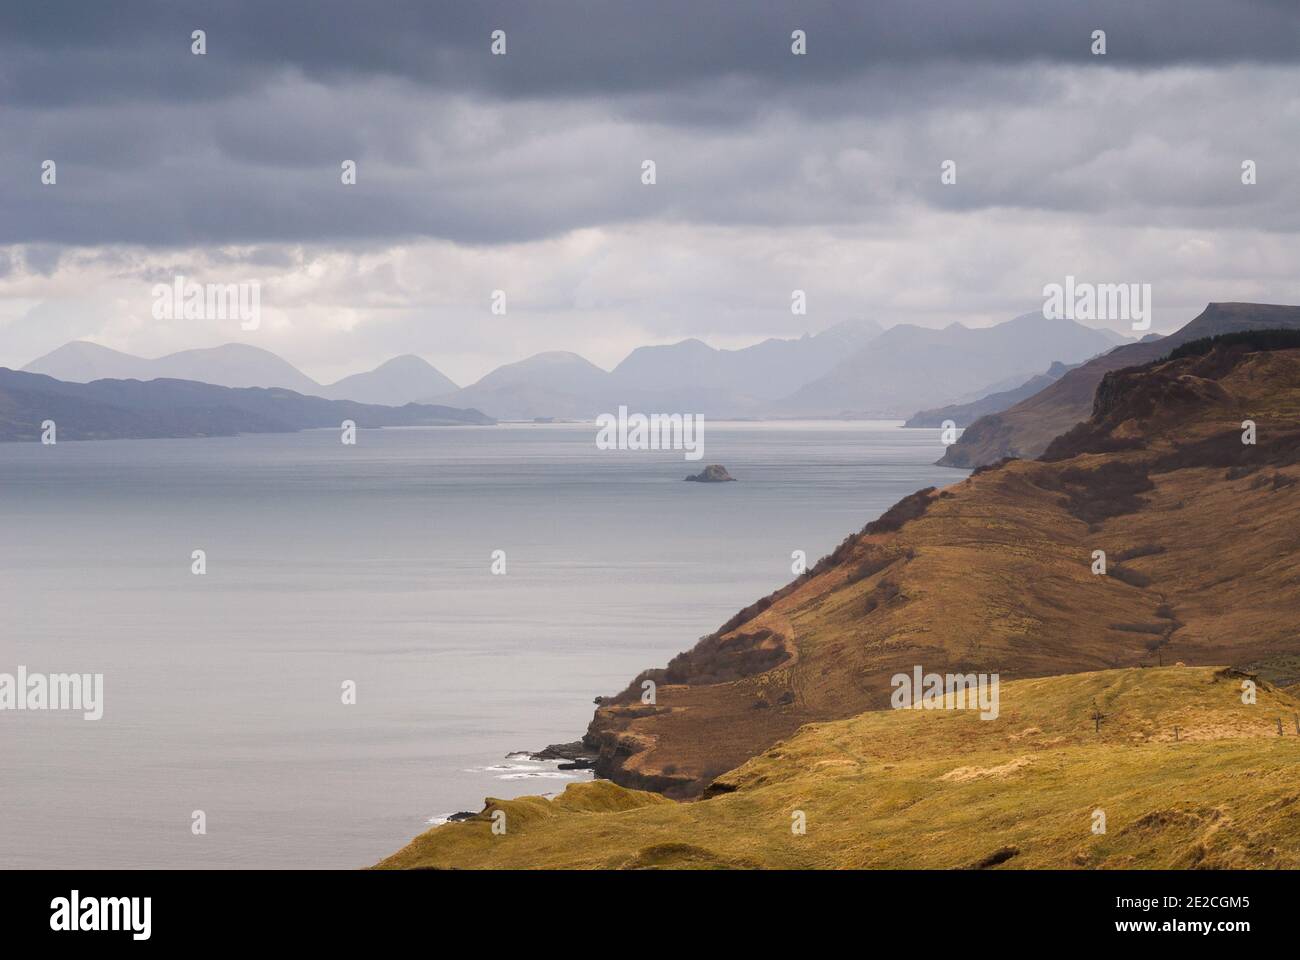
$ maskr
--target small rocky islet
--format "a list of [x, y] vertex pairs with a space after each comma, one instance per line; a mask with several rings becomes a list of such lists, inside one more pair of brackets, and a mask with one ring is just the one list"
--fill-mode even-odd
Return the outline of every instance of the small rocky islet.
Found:
[[685, 476], [685, 481], [714, 483], [721, 482], [732, 482], [737, 479], [730, 475], [726, 468], [719, 464], [707, 465], [701, 473]]

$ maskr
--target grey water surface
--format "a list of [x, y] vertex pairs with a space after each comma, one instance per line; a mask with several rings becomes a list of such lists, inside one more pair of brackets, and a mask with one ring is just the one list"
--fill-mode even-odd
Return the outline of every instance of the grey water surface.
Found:
[[[450, 812], [480, 809], [484, 797], [555, 792], [577, 776], [550, 765], [505, 758], [511, 752], [579, 738], [591, 716], [593, 696], [619, 691], [642, 668], [661, 665], [741, 608], [791, 579], [792, 551], [805, 550], [809, 564], [917, 487], [955, 483], [965, 474], [930, 465], [942, 452], [938, 430], [907, 430], [885, 422], [710, 423], [702, 462], [686, 462], [680, 452], [598, 451], [591, 423], [362, 430], [356, 446], [343, 446], [335, 430], [211, 439], [0, 444], [0, 671], [103, 673], [105, 715], [97, 722], [66, 712], [0, 711], [0, 867], [358, 867], [374, 863]], [[681, 482], [707, 463], [723, 463], [739, 482], [713, 485]], [[195, 549], [206, 551], [207, 575], [190, 572]], [[356, 705], [342, 703], [343, 682], [356, 684]], [[505, 551], [505, 575], [490, 572], [496, 550]], [[206, 835], [190, 830], [197, 809], [206, 817]]]

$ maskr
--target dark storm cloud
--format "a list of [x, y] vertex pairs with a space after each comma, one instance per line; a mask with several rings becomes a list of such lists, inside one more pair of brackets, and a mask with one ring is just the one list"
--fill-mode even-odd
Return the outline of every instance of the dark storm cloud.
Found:
[[[1280, 168], [1292, 145], [1284, 126], [1267, 126], [1286, 106], [1250, 88], [1204, 79], [1220, 70], [1290, 68], [1296, 56], [1300, 6], [1279, 0], [1107, 0], [1086, 4], [1022, 0], [807, 3], [735, 0], [374, 2], [55, 3], [0, 6], [0, 243], [194, 245], [273, 242], [378, 243], [425, 236], [478, 245], [533, 240], [577, 228], [646, 220], [760, 226], [889, 222], [911, 204], [972, 211], [993, 207], [1099, 211], [1192, 223], [1200, 211], [1288, 230], [1300, 206], [1283, 200], [1278, 178], [1266, 179], [1245, 206], [1231, 176], [1241, 153]], [[1086, 99], [1062, 74], [1095, 68], [1097, 78], [1182, 64], [1201, 77], [1189, 94], [1156, 90], [1141, 104]], [[940, 193], [934, 166], [957, 155], [967, 175], [960, 190]], [[508, 31], [509, 55], [488, 56], [488, 34], [497, 27]], [[646, 157], [660, 164], [659, 185], [648, 191], [637, 180]], [[808, 31], [809, 56], [790, 56], [790, 30]], [[58, 162], [58, 186], [41, 186], [38, 169], [46, 158]], [[207, 31], [208, 55], [191, 56], [189, 35], [196, 27]], [[338, 164], [358, 160], [359, 184], [342, 188]], [[1107, 30], [1108, 56], [1089, 55], [1089, 34]], [[1189, 151], [1213, 118], [1218, 144]]]
[[[225, 95], [288, 67], [330, 84], [358, 76], [389, 75], [436, 87], [510, 96], [581, 96], [658, 90], [736, 75], [784, 83], [827, 82], [878, 64], [1021, 62], [1038, 59], [1082, 61], [1089, 57], [1087, 36], [1097, 27], [1108, 31], [1111, 63], [1147, 67], [1176, 62], [1295, 61], [1300, 10], [1292, 0], [1095, 0], [1085, 3], [1038, 0], [843, 0], [839, 2], [716, 0], [534, 0], [512, 3], [448, 0], [270, 2], [250, 0], [87, 3], [83, 0], [47, 0], [38, 4], [7, 4], [0, 8], [0, 48], [5, 66], [0, 93], [10, 105], [103, 102], [114, 99], [185, 100]], [[189, 69], [189, 33], [197, 27], [208, 31], [209, 53], [201, 71]], [[489, 31], [506, 29], [511, 53], [505, 58], [484, 57]], [[811, 55], [798, 61], [789, 56], [790, 30], [807, 30]]]

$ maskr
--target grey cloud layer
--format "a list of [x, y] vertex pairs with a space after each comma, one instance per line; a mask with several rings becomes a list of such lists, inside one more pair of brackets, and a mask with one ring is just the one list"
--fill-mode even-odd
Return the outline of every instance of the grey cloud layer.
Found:
[[[1199, 209], [1277, 229], [1293, 229], [1296, 204], [1279, 202], [1282, 179], [1266, 176], [1246, 206], [1231, 174], [1243, 155], [1278, 170], [1297, 150], [1285, 120], [1293, 108], [1300, 6], [1272, 1], [1062, 4], [1028, 0], [796, 4], [685, 3], [331, 3], [197, 5], [163, 3], [7, 5], [0, 15], [0, 99], [5, 105], [0, 153], [0, 243], [176, 245], [275, 242], [367, 243], [431, 236], [474, 245], [524, 241], [583, 227], [652, 220], [721, 224], [840, 223], [896, 217], [903, 203], [971, 210], [998, 207], [1143, 213], [1196, 224]], [[935, 170], [941, 157], [959, 161], [959, 189], [941, 191]], [[1103, 59], [1088, 56], [1088, 34], [1097, 25], [1108, 30], [1110, 53]], [[488, 56], [487, 33], [497, 25], [509, 30], [509, 55]], [[792, 25], [809, 31], [810, 55], [793, 58], [788, 47]], [[637, 179], [643, 158], [660, 164], [660, 184], [644, 190]], [[349, 158], [361, 165], [357, 187], [339, 186], [339, 163]], [[190, 55], [188, 33], [199, 25], [208, 32], [209, 54]], [[59, 163], [59, 185], [43, 188], [37, 174], [46, 158]]]
[[[333, 88], [284, 74], [261, 91], [204, 105], [152, 104], [9, 111], [0, 165], [25, 172], [0, 184], [0, 243], [185, 245], [272, 242], [364, 243], [432, 236], [470, 244], [528, 241], [578, 228], [650, 220], [755, 226], [889, 222], [917, 204], [958, 212], [1000, 207], [1113, 215], [1117, 227], [1134, 222], [1295, 229], [1300, 210], [1291, 168], [1300, 139], [1285, 119], [1297, 115], [1300, 70], [1283, 67], [1171, 69], [1155, 73], [1030, 65], [1012, 68], [874, 69], [831, 91], [804, 87], [774, 99], [742, 125], [677, 125], [642, 118], [645, 101], [488, 101], [382, 79]], [[1242, 158], [1258, 162], [1261, 183], [1246, 193], [1238, 179]], [[958, 162], [958, 186], [942, 187], [937, 171], [943, 158]], [[343, 158], [359, 162], [359, 183], [345, 189], [338, 180]], [[39, 184], [41, 160], [58, 162], [58, 186]], [[891, 89], [913, 82], [912, 109], [900, 110]], [[641, 160], [658, 163], [658, 185], [639, 184]], [[970, 96], [971, 80], [986, 96]], [[665, 97], [655, 109], [671, 112]]]
[[[1102, 27], [1112, 36], [1110, 56], [1126, 66], [1151, 66], [1176, 62], [1296, 61], [1300, 12], [1291, 0], [1093, 0], [1087, 4], [1053, 0], [824, 0], [808, 2], [717, 0], [526, 0], [510, 3], [469, 0], [388, 0], [382, 3], [330, 0], [296, 3], [226, 0], [218, 4], [164, 0], [93, 4], [78, 0], [47, 0], [39, 4], [9, 4], [0, 9], [0, 50], [7, 64], [2, 95], [8, 104], [102, 102], [118, 98], [185, 101], [223, 95], [240, 86], [254, 87], [287, 66], [326, 83], [375, 74], [401, 77], [441, 89], [478, 90], [506, 96], [581, 95], [653, 91], [736, 75], [783, 83], [824, 82], [855, 74], [866, 65], [1087, 60], [1087, 33]], [[207, 30], [211, 47], [202, 73], [189, 68], [188, 35], [196, 26]], [[486, 58], [487, 34], [498, 27], [511, 36], [511, 54], [504, 58]], [[795, 26], [809, 32], [812, 55], [798, 62], [789, 57], [789, 33]]]

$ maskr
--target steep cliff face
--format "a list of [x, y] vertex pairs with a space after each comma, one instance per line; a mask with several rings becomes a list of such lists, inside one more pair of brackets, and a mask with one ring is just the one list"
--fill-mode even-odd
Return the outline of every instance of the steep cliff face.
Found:
[[[597, 771], [617, 783], [683, 797], [699, 796], [714, 779], [792, 735], [803, 724], [836, 720], [888, 706], [893, 675], [920, 666], [937, 672], [996, 673], [1008, 679], [1172, 663], [1261, 665], [1266, 673], [1300, 649], [1293, 627], [1300, 597], [1300, 349], [1258, 350], [1240, 344], [1112, 375], [1096, 398], [1095, 415], [1054, 442], [1042, 461], [1013, 461], [983, 470], [944, 490], [919, 491], [852, 537], [804, 576], [745, 610], [662, 671], [649, 671], [598, 708], [585, 739], [600, 756]], [[1242, 443], [1244, 419], [1256, 422], [1257, 443]], [[654, 703], [642, 703], [643, 681], [655, 681]], [[1106, 552], [1107, 574], [1093, 573], [1097, 550]]]
[[1074, 369], [1046, 388], [1004, 411], [975, 420], [938, 463], [967, 469], [988, 465], [1007, 457], [1030, 458], [1040, 456], [1054, 438], [1089, 416], [1096, 388], [1107, 373], [1156, 360], [1182, 344], [1217, 335], [1268, 328], [1300, 330], [1300, 307], [1249, 303], [1211, 303], [1200, 315], [1170, 337], [1121, 346]]

